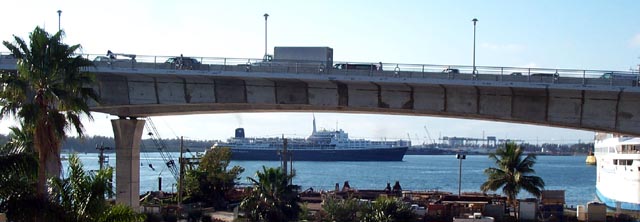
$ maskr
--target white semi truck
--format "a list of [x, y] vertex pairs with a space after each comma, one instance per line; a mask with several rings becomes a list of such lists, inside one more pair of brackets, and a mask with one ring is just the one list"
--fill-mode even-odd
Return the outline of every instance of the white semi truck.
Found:
[[329, 47], [274, 47], [274, 51], [273, 62], [300, 63], [313, 63], [322, 64], [326, 67], [333, 67], [333, 49]]

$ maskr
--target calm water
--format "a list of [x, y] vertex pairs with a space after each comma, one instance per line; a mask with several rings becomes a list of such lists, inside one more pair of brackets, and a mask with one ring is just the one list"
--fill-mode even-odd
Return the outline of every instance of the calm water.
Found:
[[[342, 185], [347, 179], [353, 189], [384, 189], [388, 181], [392, 184], [398, 180], [404, 189], [413, 190], [439, 190], [457, 193], [458, 185], [459, 161], [452, 155], [406, 155], [403, 162], [293, 162], [297, 174], [293, 182], [305, 189], [312, 187], [316, 190], [333, 190], [336, 182]], [[565, 190], [567, 205], [585, 204], [596, 199], [595, 188], [596, 168], [585, 164], [585, 156], [539, 156], [537, 163], [534, 167], [538, 176], [542, 177], [546, 184], [546, 189], [553, 190]], [[141, 153], [140, 181], [141, 193], [158, 188], [157, 177], [163, 177], [163, 190], [168, 191], [175, 190], [175, 181], [169, 171], [165, 166], [159, 153]], [[480, 186], [486, 179], [483, 169], [493, 166], [487, 156], [468, 156], [462, 163], [462, 192], [478, 192]], [[253, 177], [256, 171], [261, 170], [263, 165], [276, 168], [280, 163], [276, 161], [232, 161], [231, 166], [239, 165], [246, 168], [239, 183], [247, 183], [246, 177]], [[93, 170], [98, 169], [98, 161], [97, 154], [79, 154], [86, 170]], [[110, 154], [109, 166], [115, 166], [115, 155]], [[63, 166], [66, 171], [66, 161], [63, 161]], [[178, 153], [172, 153], [172, 157], [177, 157]], [[527, 197], [524, 193], [518, 197]], [[152, 163], [153, 169], [147, 166]]]

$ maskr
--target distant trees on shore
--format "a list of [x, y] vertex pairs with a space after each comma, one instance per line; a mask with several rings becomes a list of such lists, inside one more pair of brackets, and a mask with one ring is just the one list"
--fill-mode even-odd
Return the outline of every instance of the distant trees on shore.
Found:
[[[111, 153], [115, 152], [115, 143], [114, 138], [101, 136], [86, 136], [83, 138], [73, 137], [69, 137], [62, 146], [63, 152], [68, 152], [91, 153], [99, 152], [96, 148], [96, 146], [102, 146], [113, 148], [104, 152]], [[216, 142], [215, 140], [185, 140], [184, 141], [185, 150], [192, 152], [203, 152], [207, 149], [211, 148]], [[162, 139], [167, 146], [167, 152], [179, 152], [180, 148], [180, 141], [177, 137], [176, 139]], [[155, 152], [159, 149], [151, 139], [143, 139], [140, 149], [141, 152]], [[3, 143], [6, 136], [0, 135], [0, 142]]]

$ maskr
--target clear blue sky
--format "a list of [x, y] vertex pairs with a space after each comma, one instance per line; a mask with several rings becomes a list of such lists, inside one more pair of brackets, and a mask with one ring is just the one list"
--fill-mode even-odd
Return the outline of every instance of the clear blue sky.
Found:
[[[472, 64], [473, 24], [470, 19], [478, 18], [476, 64], [483, 66], [505, 66], [618, 70], [637, 69], [640, 46], [640, 1], [497, 1], [493, 0], [477, 1], [223, 1], [130, 1], [113, 0], [99, 2], [69, 1], [23, 0], [4, 2], [1, 19], [0, 39], [12, 41], [12, 34], [25, 38], [37, 26], [45, 27], [48, 32], [55, 32], [58, 28], [58, 9], [62, 10], [61, 25], [66, 34], [65, 42], [69, 44], [82, 44], [84, 53], [103, 54], [108, 50], [141, 55], [178, 55], [207, 57], [261, 58], [264, 52], [264, 13], [269, 13], [268, 23], [269, 53], [273, 52], [273, 46], [328, 46], [334, 48], [334, 60], [369, 62], [468, 65]], [[534, 142], [563, 142], [592, 141], [594, 132], [525, 125], [456, 119], [423, 117], [349, 114], [316, 113], [319, 127], [333, 129], [338, 125], [353, 137], [379, 139], [407, 138], [408, 133], [414, 143], [422, 143], [426, 136], [425, 125], [433, 137], [449, 136], [479, 137], [492, 135], [501, 138], [525, 139]], [[224, 139], [230, 137], [235, 127], [245, 127], [248, 136], [287, 135], [307, 136], [311, 131], [312, 113], [253, 113], [163, 117], [153, 118], [163, 137], [183, 136], [195, 139]], [[96, 113], [94, 122], [86, 122], [88, 135], [113, 135], [109, 121], [112, 117]], [[5, 134], [12, 121], [4, 119], [0, 124], [0, 132]], [[0, 51], [7, 52], [3, 46]]]

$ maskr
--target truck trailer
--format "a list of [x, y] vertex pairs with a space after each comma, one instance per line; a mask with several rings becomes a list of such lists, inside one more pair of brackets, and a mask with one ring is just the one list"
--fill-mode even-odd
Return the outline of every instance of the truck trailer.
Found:
[[315, 63], [324, 65], [326, 67], [333, 67], [333, 49], [329, 47], [274, 47], [274, 53], [273, 62], [298, 63]]

